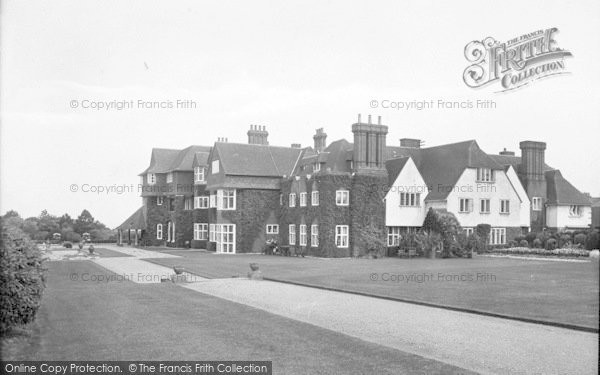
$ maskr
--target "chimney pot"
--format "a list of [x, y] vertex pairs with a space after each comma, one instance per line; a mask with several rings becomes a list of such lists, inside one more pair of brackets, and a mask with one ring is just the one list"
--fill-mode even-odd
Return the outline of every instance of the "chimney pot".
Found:
[[378, 116], [378, 125], [381, 125], [381, 116]]
[[368, 124], [371, 124], [371, 116], [369, 113], [368, 118]]

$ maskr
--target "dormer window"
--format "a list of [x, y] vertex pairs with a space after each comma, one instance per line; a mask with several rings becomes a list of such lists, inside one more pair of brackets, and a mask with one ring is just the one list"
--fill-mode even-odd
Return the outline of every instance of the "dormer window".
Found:
[[172, 174], [171, 172], [167, 174], [166, 178], [166, 182], [168, 183], [172, 183], [173, 181], [173, 172]]
[[205, 177], [205, 168], [201, 167], [195, 167], [194, 170], [194, 181], [197, 183], [204, 183], [206, 182]]
[[478, 168], [477, 171], [477, 182], [494, 182], [494, 174], [492, 169], [488, 168]]
[[148, 173], [147, 176], [147, 183], [150, 185], [152, 185], [156, 183], [156, 175], [153, 173]]

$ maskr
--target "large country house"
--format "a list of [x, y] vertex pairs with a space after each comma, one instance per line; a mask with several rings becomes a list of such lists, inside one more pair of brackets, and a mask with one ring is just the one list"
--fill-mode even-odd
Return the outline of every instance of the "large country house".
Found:
[[545, 142], [526, 141], [520, 142], [521, 156], [505, 150], [496, 155], [484, 153], [475, 140], [424, 148], [421, 140], [403, 138], [396, 147], [386, 144], [388, 127], [372, 120], [362, 121], [360, 116], [352, 126], [353, 144], [343, 139], [327, 144], [327, 135], [322, 128], [315, 131], [313, 148], [294, 144], [290, 147], [270, 146], [265, 126], [250, 125], [248, 144], [230, 143], [221, 138], [211, 146], [191, 146], [182, 150], [153, 148], [149, 167], [141, 173], [143, 206], [119, 227], [119, 241], [165, 246], [203, 248], [221, 253], [262, 252], [267, 240], [274, 239], [305, 254], [327, 257], [363, 256], [368, 249], [367, 239], [378, 235], [390, 246], [397, 244], [401, 235], [420, 228], [429, 208], [453, 213], [468, 234], [479, 224], [491, 224], [490, 244], [503, 244], [530, 230], [564, 230], [589, 228], [591, 221], [591, 200], [567, 181], [562, 174], [545, 163]]

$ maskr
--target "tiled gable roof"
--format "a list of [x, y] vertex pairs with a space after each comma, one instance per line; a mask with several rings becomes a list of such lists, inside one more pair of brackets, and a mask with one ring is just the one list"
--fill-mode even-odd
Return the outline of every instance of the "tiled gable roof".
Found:
[[171, 166], [181, 151], [182, 150], [156, 148], [152, 149], [150, 166], [139, 175], [143, 175], [149, 173], [164, 173], [168, 172]]
[[454, 186], [466, 168], [489, 168], [495, 170], [504, 170], [503, 166], [496, 162], [480, 149], [476, 141], [470, 140], [462, 142], [451, 144], [427, 148], [406, 148], [402, 147], [394, 148], [394, 151], [401, 156], [412, 158], [426, 183], [429, 187], [430, 191], [426, 198], [428, 200], [438, 200], [445, 199], [452, 190], [450, 187]]
[[210, 153], [211, 152], [196, 152], [194, 157], [193, 166], [207, 166]]
[[388, 184], [391, 188], [395, 182], [398, 176], [410, 158], [411, 157], [402, 157], [393, 159], [386, 161], [386, 167], [388, 174]]
[[186, 148], [180, 151], [177, 156], [173, 161], [170, 167], [170, 171], [193, 171], [193, 163], [196, 153], [201, 152], [210, 152], [211, 147], [207, 146], [198, 146], [194, 145]]
[[545, 174], [547, 185], [547, 203], [550, 205], [591, 205], [591, 201], [590, 198], [583, 194], [564, 178], [559, 170], [546, 171]]
[[222, 168], [225, 174], [229, 175], [248, 176], [261, 176], [270, 177], [287, 175], [291, 175], [303, 152], [303, 149], [262, 145], [231, 143], [216, 143], [215, 147], [218, 151]]
[[[521, 163], [521, 156], [501, 155], [489, 154], [489, 155], [493, 160], [502, 165], [506, 166], [511, 165], [515, 170], [517, 172], [519, 171], [519, 167]], [[548, 171], [553, 170], [553, 168], [546, 164], [544, 164], [544, 171]]]
[[144, 207], [142, 206], [137, 210], [120, 225], [115, 229], [119, 230], [140, 229], [146, 229], [146, 217]]

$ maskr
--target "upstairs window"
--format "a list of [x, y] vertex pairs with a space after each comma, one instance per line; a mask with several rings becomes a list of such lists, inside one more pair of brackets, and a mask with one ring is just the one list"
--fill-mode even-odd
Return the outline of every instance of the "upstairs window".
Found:
[[214, 174], [220, 173], [219, 172], [219, 160], [216, 160], [212, 161], [211, 169], [211, 173]]
[[321, 170], [321, 163], [317, 162], [315, 164], [314, 162], [313, 168], [314, 172], [317, 172]]
[[490, 212], [490, 199], [481, 199], [480, 202], [480, 213], [489, 214]]
[[164, 201], [164, 197], [162, 196], [157, 196], [156, 199], [156, 204], [159, 205], [163, 205]]
[[574, 217], [579, 217], [583, 216], [583, 207], [581, 206], [575, 205], [571, 205], [569, 208], [569, 216]]
[[296, 194], [294, 193], [290, 193], [289, 196], [289, 207], [295, 207], [296, 205]]
[[472, 212], [473, 208], [473, 204], [472, 199], [468, 198], [460, 198], [459, 201], [459, 212], [464, 213]]
[[195, 183], [204, 183], [206, 182], [205, 177], [205, 168], [203, 167], [195, 167], [194, 170], [194, 179]]
[[156, 175], [153, 173], [148, 173], [147, 176], [147, 183], [150, 185], [152, 185], [156, 183]]
[[415, 207], [420, 206], [420, 193], [416, 193], [400, 192], [400, 204], [398, 205], [402, 206]]
[[184, 201], [184, 210], [192, 210], [193, 206], [193, 201], [191, 197], [186, 197]]
[[347, 190], [337, 190], [336, 193], [336, 205], [341, 206], [348, 206], [349, 204], [349, 191]]
[[209, 206], [209, 197], [207, 196], [198, 196], [194, 198], [194, 208], [197, 209], [207, 209]]
[[510, 212], [510, 201], [508, 200], [500, 200], [500, 213], [503, 214], [509, 214]]
[[305, 207], [307, 204], [307, 194], [306, 192], [302, 192], [301, 194], [300, 192], [300, 205], [301, 207]]
[[494, 174], [492, 169], [488, 168], [478, 168], [477, 171], [477, 182], [493, 182], [494, 180]]
[[542, 198], [540, 197], [533, 197], [532, 200], [532, 209], [535, 211], [541, 211], [542, 209]]
[[311, 194], [311, 205], [314, 206], [319, 206], [319, 191], [313, 191]]
[[236, 210], [236, 189], [218, 189], [217, 192], [217, 209], [222, 210]]
[[166, 182], [168, 183], [172, 183], [173, 181], [173, 173], [168, 173], [166, 177]]

